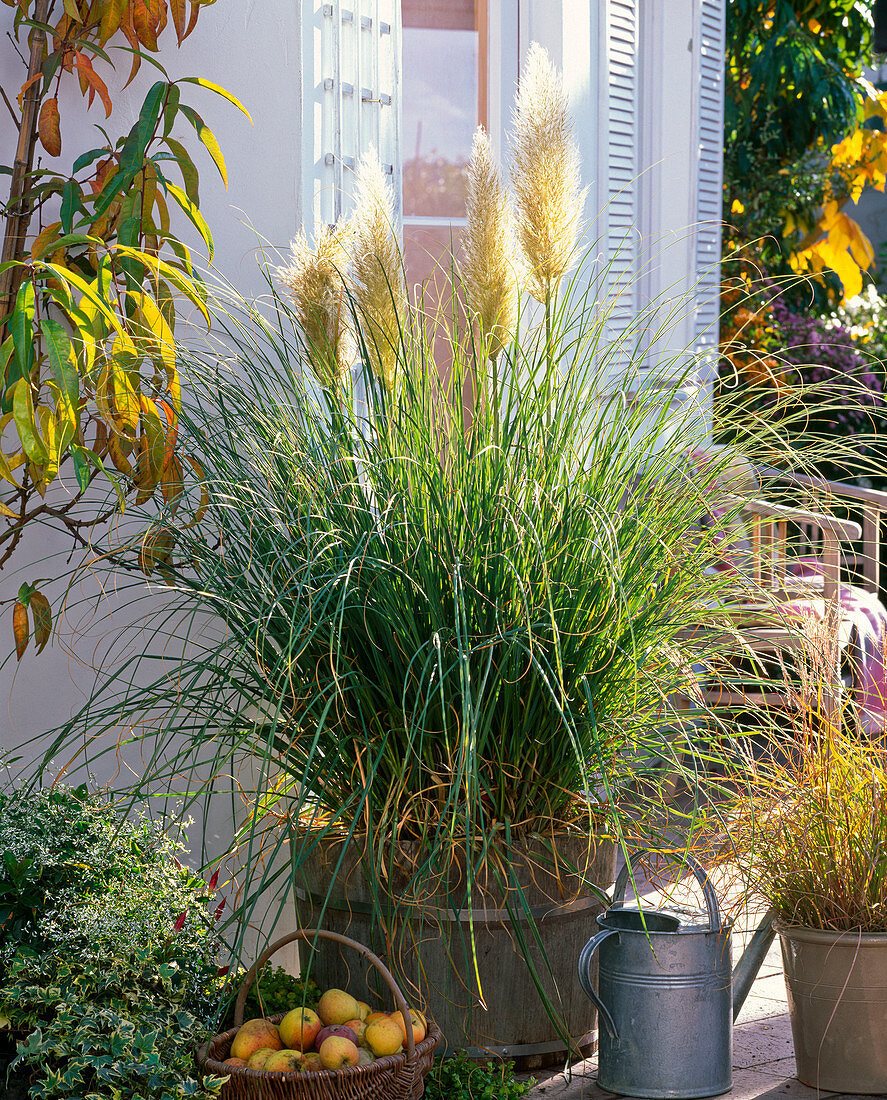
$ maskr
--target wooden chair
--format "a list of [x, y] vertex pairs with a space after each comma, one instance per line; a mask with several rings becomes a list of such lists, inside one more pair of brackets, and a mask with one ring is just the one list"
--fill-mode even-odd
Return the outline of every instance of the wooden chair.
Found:
[[[726, 669], [722, 683], [711, 680], [699, 686], [710, 703], [727, 707], [784, 707], [792, 702], [780, 671], [800, 659], [805, 636], [798, 628], [799, 616], [836, 614], [833, 680], [841, 679], [855, 701], [862, 726], [874, 734], [887, 727], [887, 679], [883, 648], [887, 640], [887, 612], [878, 600], [881, 561], [880, 532], [882, 518], [887, 512], [887, 493], [761, 466], [753, 468], [760, 484], [733, 498], [747, 533], [737, 573], [736, 604], [729, 609], [735, 633], [735, 663]], [[778, 503], [767, 499], [766, 487], [781, 486], [779, 496], [792, 495], [798, 503]], [[837, 504], [856, 517], [840, 518], [831, 511]], [[751, 673], [744, 684], [742, 670]]]

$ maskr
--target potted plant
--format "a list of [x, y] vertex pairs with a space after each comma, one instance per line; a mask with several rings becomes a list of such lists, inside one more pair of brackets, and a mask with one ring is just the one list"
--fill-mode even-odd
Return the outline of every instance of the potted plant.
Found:
[[[378, 163], [362, 165], [356, 214], [349, 224], [300, 241], [270, 310], [219, 294], [212, 303], [221, 343], [188, 356], [180, 440], [202, 484], [175, 495], [169, 512], [130, 544], [144, 572], [172, 586], [182, 615], [155, 621], [145, 656], [169, 654], [168, 638], [184, 621], [190, 650], [152, 681], [137, 687], [130, 664], [107, 675], [89, 704], [48, 747], [47, 760], [80, 738], [87, 716], [93, 752], [112, 730], [141, 754], [138, 788], [182, 792], [191, 806], [226, 791], [244, 811], [237, 840], [242, 915], [294, 893], [307, 923], [336, 927], [375, 949], [443, 1025], [451, 1043], [549, 1060], [594, 1041], [594, 1016], [575, 979], [575, 964], [603, 889], [613, 878], [613, 841], [648, 840], [662, 818], [663, 756], [680, 768], [689, 712], [675, 701], [692, 694], [694, 667], [724, 644], [721, 592], [737, 581], [710, 569], [719, 533], [698, 524], [705, 492], [679, 473], [705, 426], [670, 407], [685, 371], [631, 403], [613, 383], [613, 365], [632, 353], [642, 363], [643, 318], [618, 342], [608, 338], [608, 304], [571, 285], [581, 210], [577, 158], [560, 81], [542, 52], [534, 49], [518, 103], [512, 177], [515, 214], [482, 133], [469, 168], [468, 228], [457, 267], [451, 314], [428, 317], [407, 297], [387, 187]], [[321, 956], [314, 977], [334, 975], [337, 961]], [[715, 456], [705, 475], [707, 485], [730, 458]]]
[[804, 642], [793, 703], [796, 720], [792, 732], [770, 743], [767, 751], [747, 758], [738, 796], [726, 817], [730, 857], [736, 861], [750, 890], [770, 904], [781, 941], [798, 1077], [811, 1087], [845, 1093], [879, 1094], [887, 1092], [887, 874], [884, 857], [887, 840], [887, 751], [882, 743], [859, 733], [835, 683], [837, 652], [834, 617], [806, 618], [801, 625]]

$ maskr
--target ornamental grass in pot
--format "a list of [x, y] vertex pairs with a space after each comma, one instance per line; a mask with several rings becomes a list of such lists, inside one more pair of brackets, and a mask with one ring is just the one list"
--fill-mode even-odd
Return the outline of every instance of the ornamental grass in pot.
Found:
[[820, 620], [808, 619], [801, 625], [804, 644], [795, 685], [793, 728], [756, 755], [749, 755], [739, 795], [727, 818], [732, 856], [752, 893], [766, 900], [775, 915], [774, 925], [780, 936], [799, 1080], [813, 1087], [844, 1093], [887, 1094], [887, 785], [887, 748], [859, 732], [832, 671], [837, 667], [836, 615]]
[[[219, 291], [210, 301], [219, 342], [187, 352], [180, 438], [201, 483], [175, 494], [166, 513], [112, 552], [171, 587], [179, 615], [157, 612], [142, 656], [160, 660], [181, 645], [184, 654], [152, 679], [139, 681], [130, 661], [105, 676], [94, 697], [47, 749], [47, 760], [80, 743], [88, 719], [90, 752], [139, 752], [137, 789], [175, 792], [206, 818], [221, 796], [232, 798], [241, 918], [296, 897], [301, 924], [348, 929], [385, 958], [404, 987], [449, 1024], [449, 1043], [556, 1058], [594, 1039], [594, 1015], [575, 978], [576, 961], [602, 890], [613, 878], [613, 843], [649, 843], [666, 815], [664, 758], [694, 787], [700, 774], [693, 671], [729, 644], [724, 598], [737, 579], [711, 568], [720, 532], [698, 523], [707, 490], [731, 456], [713, 456], [699, 484], [683, 472], [706, 427], [678, 399], [690, 365], [668, 364], [659, 388], [626, 402], [624, 392], [660, 333], [652, 314], [613, 338], [604, 268], [592, 248], [583, 279], [574, 279], [581, 206], [576, 155], [560, 82], [541, 50], [533, 50], [517, 108], [512, 201], [480, 132], [469, 172], [468, 232], [454, 269], [451, 311], [431, 316], [409, 300], [392, 223], [391, 197], [377, 161], [361, 167], [356, 214], [348, 225], [297, 241], [283, 296], [272, 289], [269, 308]], [[338, 965], [321, 955], [314, 974]]]

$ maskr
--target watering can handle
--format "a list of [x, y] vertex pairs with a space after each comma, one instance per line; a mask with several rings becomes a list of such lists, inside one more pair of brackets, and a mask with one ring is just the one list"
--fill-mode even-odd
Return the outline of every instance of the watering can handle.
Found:
[[[711, 931], [716, 932], [721, 929], [721, 919], [717, 897], [708, 875], [704, 868], [690, 855], [686, 855], [685, 860], [691, 868], [702, 888], [705, 900]], [[650, 850], [641, 848], [630, 854], [616, 881], [613, 898], [614, 906], [622, 905], [632, 863], [635, 857], [646, 853]]]
[[611, 1038], [615, 1040], [618, 1036], [615, 1024], [609, 1011], [601, 1000], [590, 979], [590, 966], [593, 954], [605, 939], [612, 935], [618, 935], [618, 929], [602, 929], [590, 939], [583, 948], [580, 954], [578, 966], [579, 979], [583, 990], [596, 1007], [600, 1017], [603, 1021]]

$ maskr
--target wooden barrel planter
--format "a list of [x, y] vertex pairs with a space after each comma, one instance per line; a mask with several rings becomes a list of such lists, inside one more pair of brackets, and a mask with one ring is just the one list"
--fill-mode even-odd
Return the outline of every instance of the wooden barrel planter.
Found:
[[[466, 1049], [473, 1057], [510, 1057], [523, 1069], [534, 1069], [591, 1054], [597, 1047], [597, 1017], [576, 976], [579, 953], [595, 927], [594, 917], [605, 909], [588, 885], [606, 889], [615, 875], [615, 848], [609, 840], [590, 844], [586, 837], [567, 835], [556, 838], [557, 868], [551, 867], [551, 845], [535, 839], [509, 851], [510, 874], [521, 884], [532, 922], [513, 891], [503, 891], [493, 871], [474, 877], [470, 921], [465, 891], [464, 861], [454, 860], [446, 881], [435, 880], [417, 897], [409, 895], [408, 874], [386, 864], [387, 881], [376, 887], [385, 915], [383, 932], [358, 843], [322, 840], [300, 867], [295, 884], [302, 922], [321, 925], [367, 944], [393, 971], [410, 1001], [427, 1009], [442, 1030], [446, 1050]], [[310, 962], [304, 947], [300, 958], [321, 988], [342, 987], [361, 997], [360, 990], [379, 996], [371, 970], [324, 943]], [[536, 977], [557, 1011], [559, 1025], [551, 1021], [521, 950], [536, 967]], [[405, 863], [414, 855], [405, 844], [401, 853]], [[535, 940], [539, 934], [547, 959]]]

